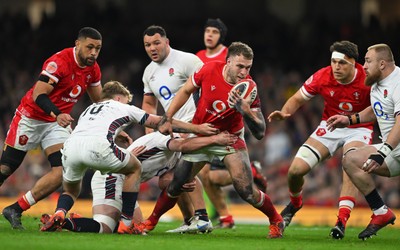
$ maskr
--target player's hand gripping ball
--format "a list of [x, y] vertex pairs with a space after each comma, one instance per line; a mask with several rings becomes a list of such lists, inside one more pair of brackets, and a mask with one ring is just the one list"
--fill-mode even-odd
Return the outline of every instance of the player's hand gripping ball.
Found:
[[[257, 93], [257, 86], [255, 82], [253, 80], [249, 79], [245, 79], [240, 81], [232, 87], [232, 90], [234, 90], [246, 101], [251, 105], [254, 101], [256, 99]], [[230, 108], [234, 108], [229, 102], [228, 103], [228, 104]]]

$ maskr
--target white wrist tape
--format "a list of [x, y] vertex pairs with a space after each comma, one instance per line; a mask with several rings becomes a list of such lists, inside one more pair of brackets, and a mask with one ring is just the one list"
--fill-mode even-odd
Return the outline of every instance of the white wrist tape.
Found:
[[392, 148], [389, 144], [385, 143], [384, 143], [380, 149], [377, 151], [385, 157], [388, 156], [393, 149]]

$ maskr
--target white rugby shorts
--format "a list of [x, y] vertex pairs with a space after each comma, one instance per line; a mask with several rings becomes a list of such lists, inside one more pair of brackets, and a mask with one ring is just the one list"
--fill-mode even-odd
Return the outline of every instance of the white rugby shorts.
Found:
[[130, 153], [125, 149], [117, 147], [113, 149], [109, 146], [112, 145], [106, 139], [95, 137], [87, 137], [82, 136], [78, 137], [69, 137], [64, 144], [64, 148], [60, 151], [62, 152], [63, 174], [63, 179], [68, 182], [75, 182], [81, 180], [88, 168], [98, 170], [104, 174], [109, 172], [113, 173], [117, 172], [128, 164], [130, 157]]
[[49, 122], [41, 121], [29, 118], [21, 114], [17, 111], [10, 125], [10, 126], [5, 143], [17, 149], [25, 152], [36, 148], [41, 145], [42, 150], [57, 144], [64, 143], [70, 135], [72, 131], [71, 127], [69, 126], [65, 128], [58, 125], [57, 122]]
[[335, 153], [338, 148], [342, 147], [346, 144], [354, 141], [358, 141], [363, 142], [367, 145], [371, 144], [373, 131], [369, 129], [363, 127], [357, 128], [337, 128], [333, 131], [328, 131], [326, 121], [321, 121], [320, 125], [316, 129], [311, 135], [310, 137], [322, 143], [326, 147], [327, 147], [331, 155], [331, 156]]

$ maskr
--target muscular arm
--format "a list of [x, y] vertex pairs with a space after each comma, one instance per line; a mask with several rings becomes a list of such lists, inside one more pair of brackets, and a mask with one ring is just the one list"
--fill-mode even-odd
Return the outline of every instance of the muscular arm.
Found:
[[196, 89], [193, 84], [192, 79], [193, 78], [189, 77], [185, 84], [180, 88], [173, 100], [169, 108], [166, 112], [165, 114], [167, 118], [168, 119], [172, 118], [177, 111], [184, 105], [189, 98], [190, 96]]
[[90, 98], [93, 103], [99, 102], [101, 98], [102, 87], [100, 83], [99, 85], [95, 86], [91, 86], [87, 88], [87, 92]]
[[235, 142], [236, 142], [237, 138], [237, 136], [230, 134], [229, 133], [225, 131], [217, 135], [201, 137], [197, 137], [182, 139], [184, 138], [174, 139], [170, 140], [168, 147], [171, 151], [188, 152], [194, 151], [206, 146], [213, 145], [230, 145]]
[[[219, 131], [210, 124], [204, 123], [206, 124], [200, 124], [200, 125], [189, 123], [174, 119], [172, 119], [172, 126], [173, 132], [184, 133], [197, 133], [205, 135], [212, 135], [218, 133]], [[159, 124], [163, 122], [161, 121], [166, 119], [167, 118], [155, 115], [149, 115], [149, 116], [144, 124], [144, 126], [152, 128], [157, 128], [158, 123]]]
[[243, 114], [243, 117], [246, 124], [255, 138], [259, 140], [260, 140], [264, 137], [266, 128], [265, 120], [261, 110], [257, 109], [256, 111], [252, 111], [248, 113]]
[[[327, 127], [329, 131], [333, 131], [337, 128], [342, 128], [346, 127], [350, 125], [350, 120], [353, 119], [357, 120], [356, 119], [351, 117], [354, 117], [358, 114], [354, 114], [350, 117], [345, 115], [334, 115], [328, 118], [327, 121]], [[376, 117], [371, 106], [369, 106], [362, 111], [358, 113], [360, 120], [361, 123], [365, 123], [372, 122], [376, 120]], [[396, 122], [397, 124], [397, 119]]]
[[360, 121], [363, 123], [372, 122], [376, 121], [376, 116], [371, 106], [369, 106], [359, 113], [360, 117]]
[[157, 106], [158, 102], [157, 98], [153, 95], [144, 95], [143, 98], [142, 105], [142, 109], [148, 113], [148, 114], [152, 114], [156, 115], [157, 113]]
[[[158, 100], [157, 99], [154, 95], [144, 95], [143, 98], [142, 105], [142, 109], [148, 113], [149, 114], [151, 114], [156, 115], [157, 113]], [[154, 129], [145, 127], [145, 132], [146, 134], [150, 133], [154, 131]]]
[[397, 114], [395, 123], [392, 129], [388, 135], [386, 142], [387, 144], [391, 145], [393, 149], [398, 146], [398, 145], [400, 141], [400, 115], [398, 115]]
[[291, 115], [295, 113], [301, 106], [305, 104], [308, 100], [304, 99], [304, 98], [301, 93], [301, 92], [300, 88], [294, 95], [290, 97], [284, 105], [281, 110], [281, 112], [286, 113]]
[[233, 105], [236, 110], [241, 114], [246, 124], [250, 130], [253, 135], [259, 140], [264, 137], [266, 128], [265, 121], [264, 117], [260, 108], [251, 108], [249, 101], [240, 97], [236, 91], [230, 91], [228, 99], [228, 104]]
[[36, 101], [36, 99], [40, 94], [44, 94], [48, 95], [53, 91], [54, 87], [48, 83], [38, 80], [36, 84], [33, 91], [32, 96], [33, 100]]
[[52, 102], [48, 96], [53, 90], [55, 88], [50, 84], [39, 80], [36, 84], [33, 91], [32, 96], [33, 99], [38, 106], [46, 113], [52, 117], [55, 118], [58, 124], [63, 127], [70, 125], [73, 120], [73, 119], [69, 114], [61, 113], [61, 112], [56, 105]]
[[165, 134], [170, 133], [172, 137], [172, 118], [177, 111], [184, 105], [189, 98], [190, 96], [196, 89], [193, 84], [192, 79], [190, 76], [184, 85], [183, 85], [177, 93], [172, 102], [169, 108], [164, 115], [165, 119], [162, 121], [158, 127], [158, 129], [161, 133]]

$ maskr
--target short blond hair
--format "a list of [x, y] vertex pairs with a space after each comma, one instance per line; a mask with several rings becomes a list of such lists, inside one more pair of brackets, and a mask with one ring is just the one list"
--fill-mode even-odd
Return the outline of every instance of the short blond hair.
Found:
[[387, 62], [394, 62], [394, 57], [391, 48], [386, 44], [380, 43], [382, 44], [376, 44], [369, 47], [368, 48], [367, 50], [375, 50], [378, 56], [379, 61], [380, 60], [383, 60]]
[[110, 81], [104, 84], [101, 95], [101, 99], [113, 99], [115, 95], [120, 95], [128, 97], [128, 101], [131, 102], [133, 97], [133, 96], [127, 88], [127, 87], [122, 84], [121, 82], [117, 81]]

